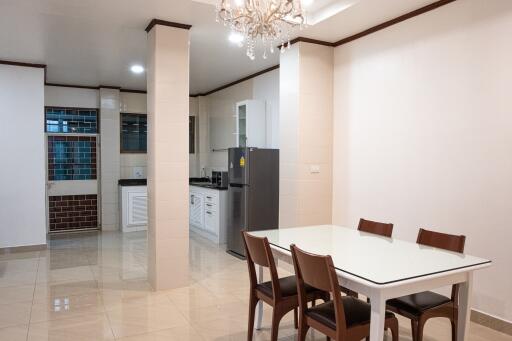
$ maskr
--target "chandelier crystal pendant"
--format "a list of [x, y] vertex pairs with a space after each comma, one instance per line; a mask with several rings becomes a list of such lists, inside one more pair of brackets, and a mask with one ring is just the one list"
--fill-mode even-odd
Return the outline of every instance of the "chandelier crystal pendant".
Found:
[[[284, 53], [285, 47], [290, 48], [290, 35], [292, 30], [298, 27], [301, 29], [306, 25], [305, 18], [306, 16], [301, 4], [301, 0], [222, 0], [216, 10], [217, 18], [217, 22], [221, 21], [233, 31], [243, 36], [247, 50], [247, 55], [251, 60], [255, 60], [255, 51], [256, 41], [260, 40], [264, 49], [262, 56], [265, 60], [267, 57], [267, 51], [274, 53], [275, 46], [280, 44], [282, 47], [280, 52]], [[243, 46], [242, 40], [238, 45]]]

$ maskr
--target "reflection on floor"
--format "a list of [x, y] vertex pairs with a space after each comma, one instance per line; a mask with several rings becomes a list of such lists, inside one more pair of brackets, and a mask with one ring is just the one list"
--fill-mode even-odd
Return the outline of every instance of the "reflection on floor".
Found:
[[[246, 340], [248, 280], [246, 264], [198, 237], [192, 237], [190, 245], [190, 286], [179, 289], [152, 293], [146, 281], [146, 234], [137, 232], [126, 234], [111, 232], [63, 235], [52, 237], [49, 242], [49, 249], [42, 252], [27, 252], [0, 256], [0, 340], [16, 341], [20, 340], [69, 341], [111, 340], [115, 339], [136, 341], [153, 340], [179, 341], [194, 340]], [[427, 324], [425, 341], [450, 340], [449, 324], [442, 320], [434, 320]], [[495, 341], [508, 340], [512, 338], [472, 323], [470, 341], [490, 340]], [[280, 330], [280, 340], [296, 340], [291, 317], [287, 316], [282, 322]], [[265, 309], [263, 329], [255, 334], [255, 341], [269, 340], [270, 309]], [[400, 319], [402, 341], [411, 341], [409, 323]], [[309, 340], [326, 340], [320, 334], [309, 333]]]

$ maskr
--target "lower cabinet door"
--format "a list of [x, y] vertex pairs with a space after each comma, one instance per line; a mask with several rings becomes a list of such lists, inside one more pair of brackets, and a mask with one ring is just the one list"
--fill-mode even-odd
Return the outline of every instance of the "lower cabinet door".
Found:
[[217, 213], [214, 211], [209, 210], [205, 210], [205, 217], [204, 215], [205, 223], [205, 230], [210, 233], [213, 234], [217, 235]]
[[190, 217], [190, 222], [194, 225], [199, 228], [203, 228], [204, 221], [203, 212], [203, 199], [202, 195], [195, 193], [191, 195], [191, 201], [190, 208], [191, 206]]

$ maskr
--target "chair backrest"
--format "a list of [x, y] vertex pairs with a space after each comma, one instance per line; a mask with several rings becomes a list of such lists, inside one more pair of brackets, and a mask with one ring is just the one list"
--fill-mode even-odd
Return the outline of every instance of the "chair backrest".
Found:
[[251, 235], [245, 231], [241, 231], [246, 253], [246, 258], [248, 266], [250, 280], [251, 290], [254, 290], [257, 284], [258, 284], [256, 275], [255, 264], [269, 269], [271, 279], [273, 294], [273, 299], [277, 300], [281, 298], [281, 291], [279, 283], [279, 278], [278, 276], [274, 258], [270, 248], [270, 245], [266, 237], [262, 238]]
[[[420, 228], [418, 233], [417, 242], [419, 244], [443, 249], [455, 252], [462, 253], [464, 252], [465, 242], [466, 237], [463, 235], [454, 235], [437, 232]], [[459, 285], [453, 285], [452, 287], [451, 298], [454, 303], [458, 305], [458, 295]]]
[[296, 275], [300, 310], [304, 313], [308, 309], [306, 295], [305, 284], [309, 285], [313, 287], [330, 293], [335, 307], [336, 323], [339, 332], [346, 331], [346, 326], [345, 317], [336, 271], [331, 256], [316, 255], [302, 250], [295, 245], [291, 245], [291, 252]]
[[433, 231], [420, 228], [418, 233], [417, 242], [418, 244], [435, 247], [455, 252], [462, 253], [464, 252], [465, 242], [466, 237], [463, 235], [454, 235], [443, 233]]
[[381, 235], [386, 237], [390, 237], [392, 236], [393, 228], [393, 224], [391, 223], [384, 223], [368, 220], [361, 218], [359, 222], [358, 229], [360, 231]]

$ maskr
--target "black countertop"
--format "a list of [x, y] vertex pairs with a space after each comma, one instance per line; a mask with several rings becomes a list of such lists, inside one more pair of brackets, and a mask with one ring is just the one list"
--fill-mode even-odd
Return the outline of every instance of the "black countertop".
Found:
[[[146, 186], [147, 184], [147, 179], [121, 179], [117, 182], [119, 186]], [[227, 190], [227, 187], [218, 187], [214, 185], [213, 186], [210, 182], [202, 181], [197, 181], [197, 182], [192, 179], [193, 180], [188, 183], [192, 186], [194, 186], [206, 188], [218, 190]]]
[[146, 186], [147, 184], [147, 179], [121, 179], [118, 181], [118, 185], [121, 186]]
[[217, 190], [226, 190], [229, 188], [225, 187], [220, 187], [210, 184], [212, 183], [206, 182], [189, 182], [189, 185], [199, 187], [207, 188]]

